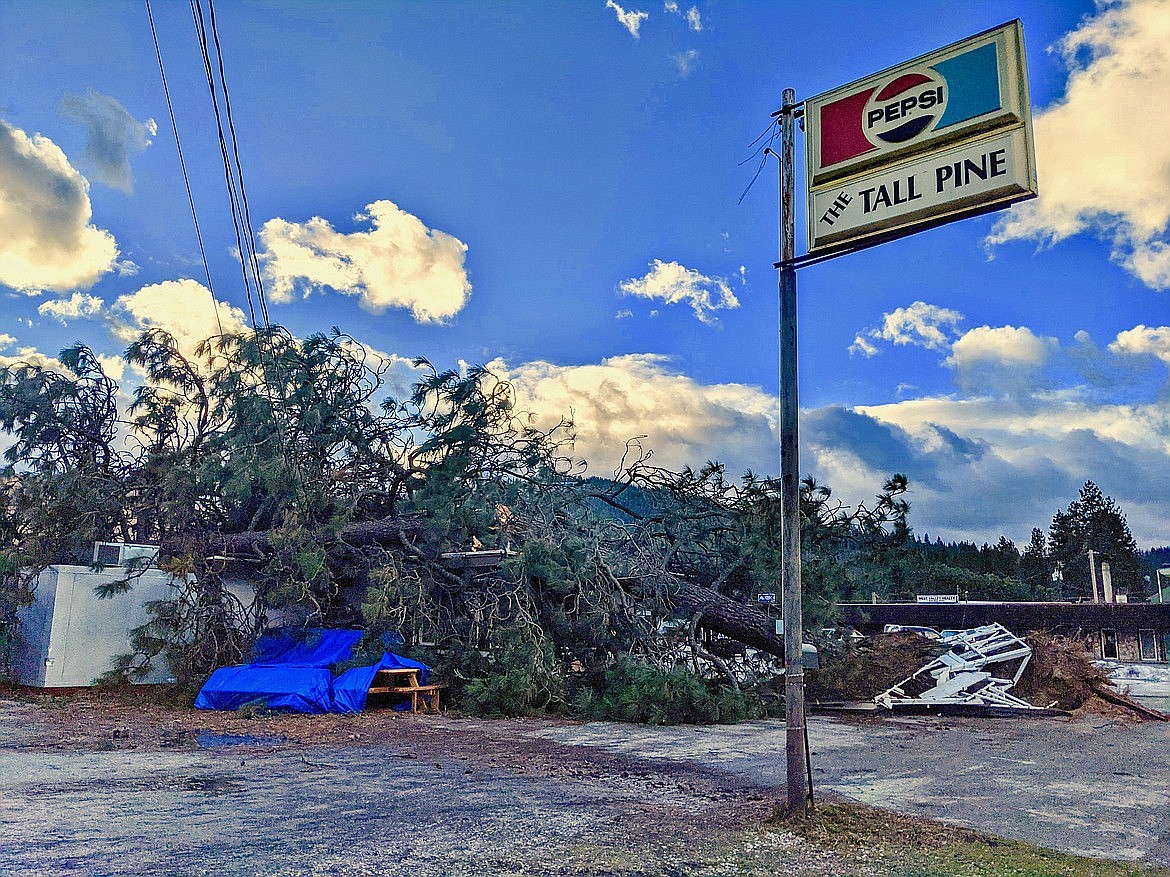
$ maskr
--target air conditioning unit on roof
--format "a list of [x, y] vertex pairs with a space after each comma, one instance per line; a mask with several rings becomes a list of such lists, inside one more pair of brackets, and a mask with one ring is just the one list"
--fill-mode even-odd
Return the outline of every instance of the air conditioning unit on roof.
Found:
[[147, 565], [152, 565], [156, 562], [159, 551], [159, 546], [114, 542], [96, 542], [94, 546], [93, 562], [94, 566], [125, 566], [129, 561], [147, 558], [149, 562]]

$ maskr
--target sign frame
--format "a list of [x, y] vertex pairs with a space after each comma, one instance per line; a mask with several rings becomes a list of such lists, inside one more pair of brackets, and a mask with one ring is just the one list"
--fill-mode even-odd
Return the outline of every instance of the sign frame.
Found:
[[[1037, 196], [1036, 165], [1022, 26], [1017, 19], [805, 100], [808, 255], [822, 256], [849, 249], [861, 249], [966, 217], [997, 210]], [[979, 87], [984, 101], [992, 100], [986, 76], [991, 69], [996, 77], [995, 107], [934, 129], [946, 111], [942, 108], [905, 142], [875, 145], [870, 134], [865, 141], [858, 140], [860, 127], [851, 134], [854, 143], [865, 143], [865, 150], [823, 165], [821, 111], [827, 106], [845, 107], [860, 124], [864, 98], [870, 107], [886, 90], [908, 80], [925, 82], [935, 65], [943, 69], [968, 57], [981, 60]], [[857, 191], [884, 175], [917, 166], [949, 151], [979, 146], [1005, 134], [1013, 139], [1012, 185], [995, 189], [984, 198], [971, 198], [969, 192], [959, 192], [951, 200], [935, 201], [922, 211], [891, 211], [887, 219], [876, 215], [872, 221], [858, 222], [853, 210], [855, 233], [842, 233], [841, 225], [834, 229], [816, 205], [825, 203], [827, 192]], [[900, 111], [896, 98], [886, 104], [887, 114]], [[947, 102], [951, 101], [952, 82], [945, 80]]]

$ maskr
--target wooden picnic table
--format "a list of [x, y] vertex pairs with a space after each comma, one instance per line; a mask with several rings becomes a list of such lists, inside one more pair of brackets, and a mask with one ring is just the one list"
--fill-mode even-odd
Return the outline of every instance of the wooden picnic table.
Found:
[[441, 684], [420, 685], [420, 671], [416, 668], [395, 668], [377, 670], [368, 693], [372, 695], [393, 695], [410, 696], [412, 712], [428, 712], [439, 713], [441, 692], [446, 686]]

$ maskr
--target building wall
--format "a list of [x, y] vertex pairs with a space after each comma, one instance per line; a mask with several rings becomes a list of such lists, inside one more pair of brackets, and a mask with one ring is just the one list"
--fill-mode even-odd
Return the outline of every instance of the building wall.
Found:
[[36, 687], [44, 687], [46, 665], [45, 660], [49, 653], [58, 575], [56, 568], [50, 567], [39, 575], [33, 590], [33, 603], [17, 608], [18, 637], [12, 659], [12, 667], [15, 679], [18, 683]]
[[[1077, 631], [1079, 638], [1083, 640], [1089, 653], [1098, 658], [1130, 663], [1167, 663], [1170, 646], [1170, 628], [1164, 629], [1151, 627], [1138, 629], [1117, 629], [1107, 628]], [[1115, 656], [1109, 646], [1110, 640], [1115, 644]], [[1145, 649], [1142, 642], [1143, 636], [1145, 640]]]

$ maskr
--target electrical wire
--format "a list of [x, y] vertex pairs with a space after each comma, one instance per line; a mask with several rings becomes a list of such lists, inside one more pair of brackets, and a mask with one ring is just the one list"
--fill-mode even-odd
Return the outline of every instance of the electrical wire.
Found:
[[[750, 148], [757, 145], [761, 140], [771, 132], [770, 142], [776, 137], [776, 131], [772, 129], [778, 129], [780, 125], [779, 119], [773, 119], [765, 129], [747, 146]], [[741, 165], [750, 159], [750, 157], [738, 163]], [[759, 152], [758, 148], [753, 155]]]
[[[290, 463], [297, 497], [307, 505], [309, 499], [302, 459], [298, 453], [290, 452], [290, 439], [285, 421], [289, 406], [288, 387], [281, 359], [275, 349], [275, 335], [270, 321], [255, 237], [253, 232], [232, 110], [221, 44], [216, 23], [213, 0], [206, 0], [207, 16], [203, 10], [203, 0], [189, 0], [204, 66], [204, 71], [213, 105], [224, 174], [250, 317], [260, 356], [260, 380], [267, 391], [273, 409], [273, 423], [281, 457]], [[257, 303], [260, 311], [259, 322], [256, 313]], [[210, 41], [208, 35], [208, 22], [211, 29]], [[212, 61], [212, 44], [215, 56]]]
[[265, 326], [270, 324], [262, 273], [260, 269], [256, 245], [244, 181], [243, 168], [239, 155], [238, 144], [223, 61], [223, 56], [217, 27], [213, 0], [208, 0], [209, 15], [218, 64], [221, 89], [223, 93], [225, 110], [231, 142], [235, 168], [243, 211], [243, 227], [247, 244], [249, 262], [256, 285], [258, 298], [261, 308]]
[[[251, 323], [254, 330], [259, 330], [261, 323], [256, 316], [256, 301], [259, 295], [254, 292], [254, 284], [251, 272], [252, 257], [248, 249], [249, 236], [244, 230], [244, 220], [240, 187], [231, 160], [228, 140], [224, 127], [225, 110], [221, 106], [222, 83], [218, 83], [214, 72], [204, 14], [200, 0], [190, 0], [193, 19], [204, 65], [204, 72], [211, 96], [233, 225]], [[265, 319], [263, 323], [265, 329], [270, 327]], [[226, 106], [226, 95], [222, 100]]]
[[[770, 125], [771, 135], [766, 144], [756, 149], [753, 155], [758, 154], [762, 151], [762, 157], [753, 177], [739, 198], [736, 204], [741, 204], [750, 190], [758, 179], [766, 163], [769, 154], [775, 154], [771, 147], [780, 132], [780, 125], [775, 121]], [[768, 133], [768, 129], [765, 130], [753, 143], [758, 143], [764, 135]], [[750, 160], [752, 156], [740, 162], [740, 166]]]
[[157, 59], [166, 102], [174, 136], [180, 165], [193, 221], [196, 236], [205, 272], [208, 290], [211, 296], [211, 302], [219, 333], [223, 335], [223, 328], [217, 304], [208, 260], [195, 205], [171, 96], [152, 10], [150, 0], [144, 0]]

